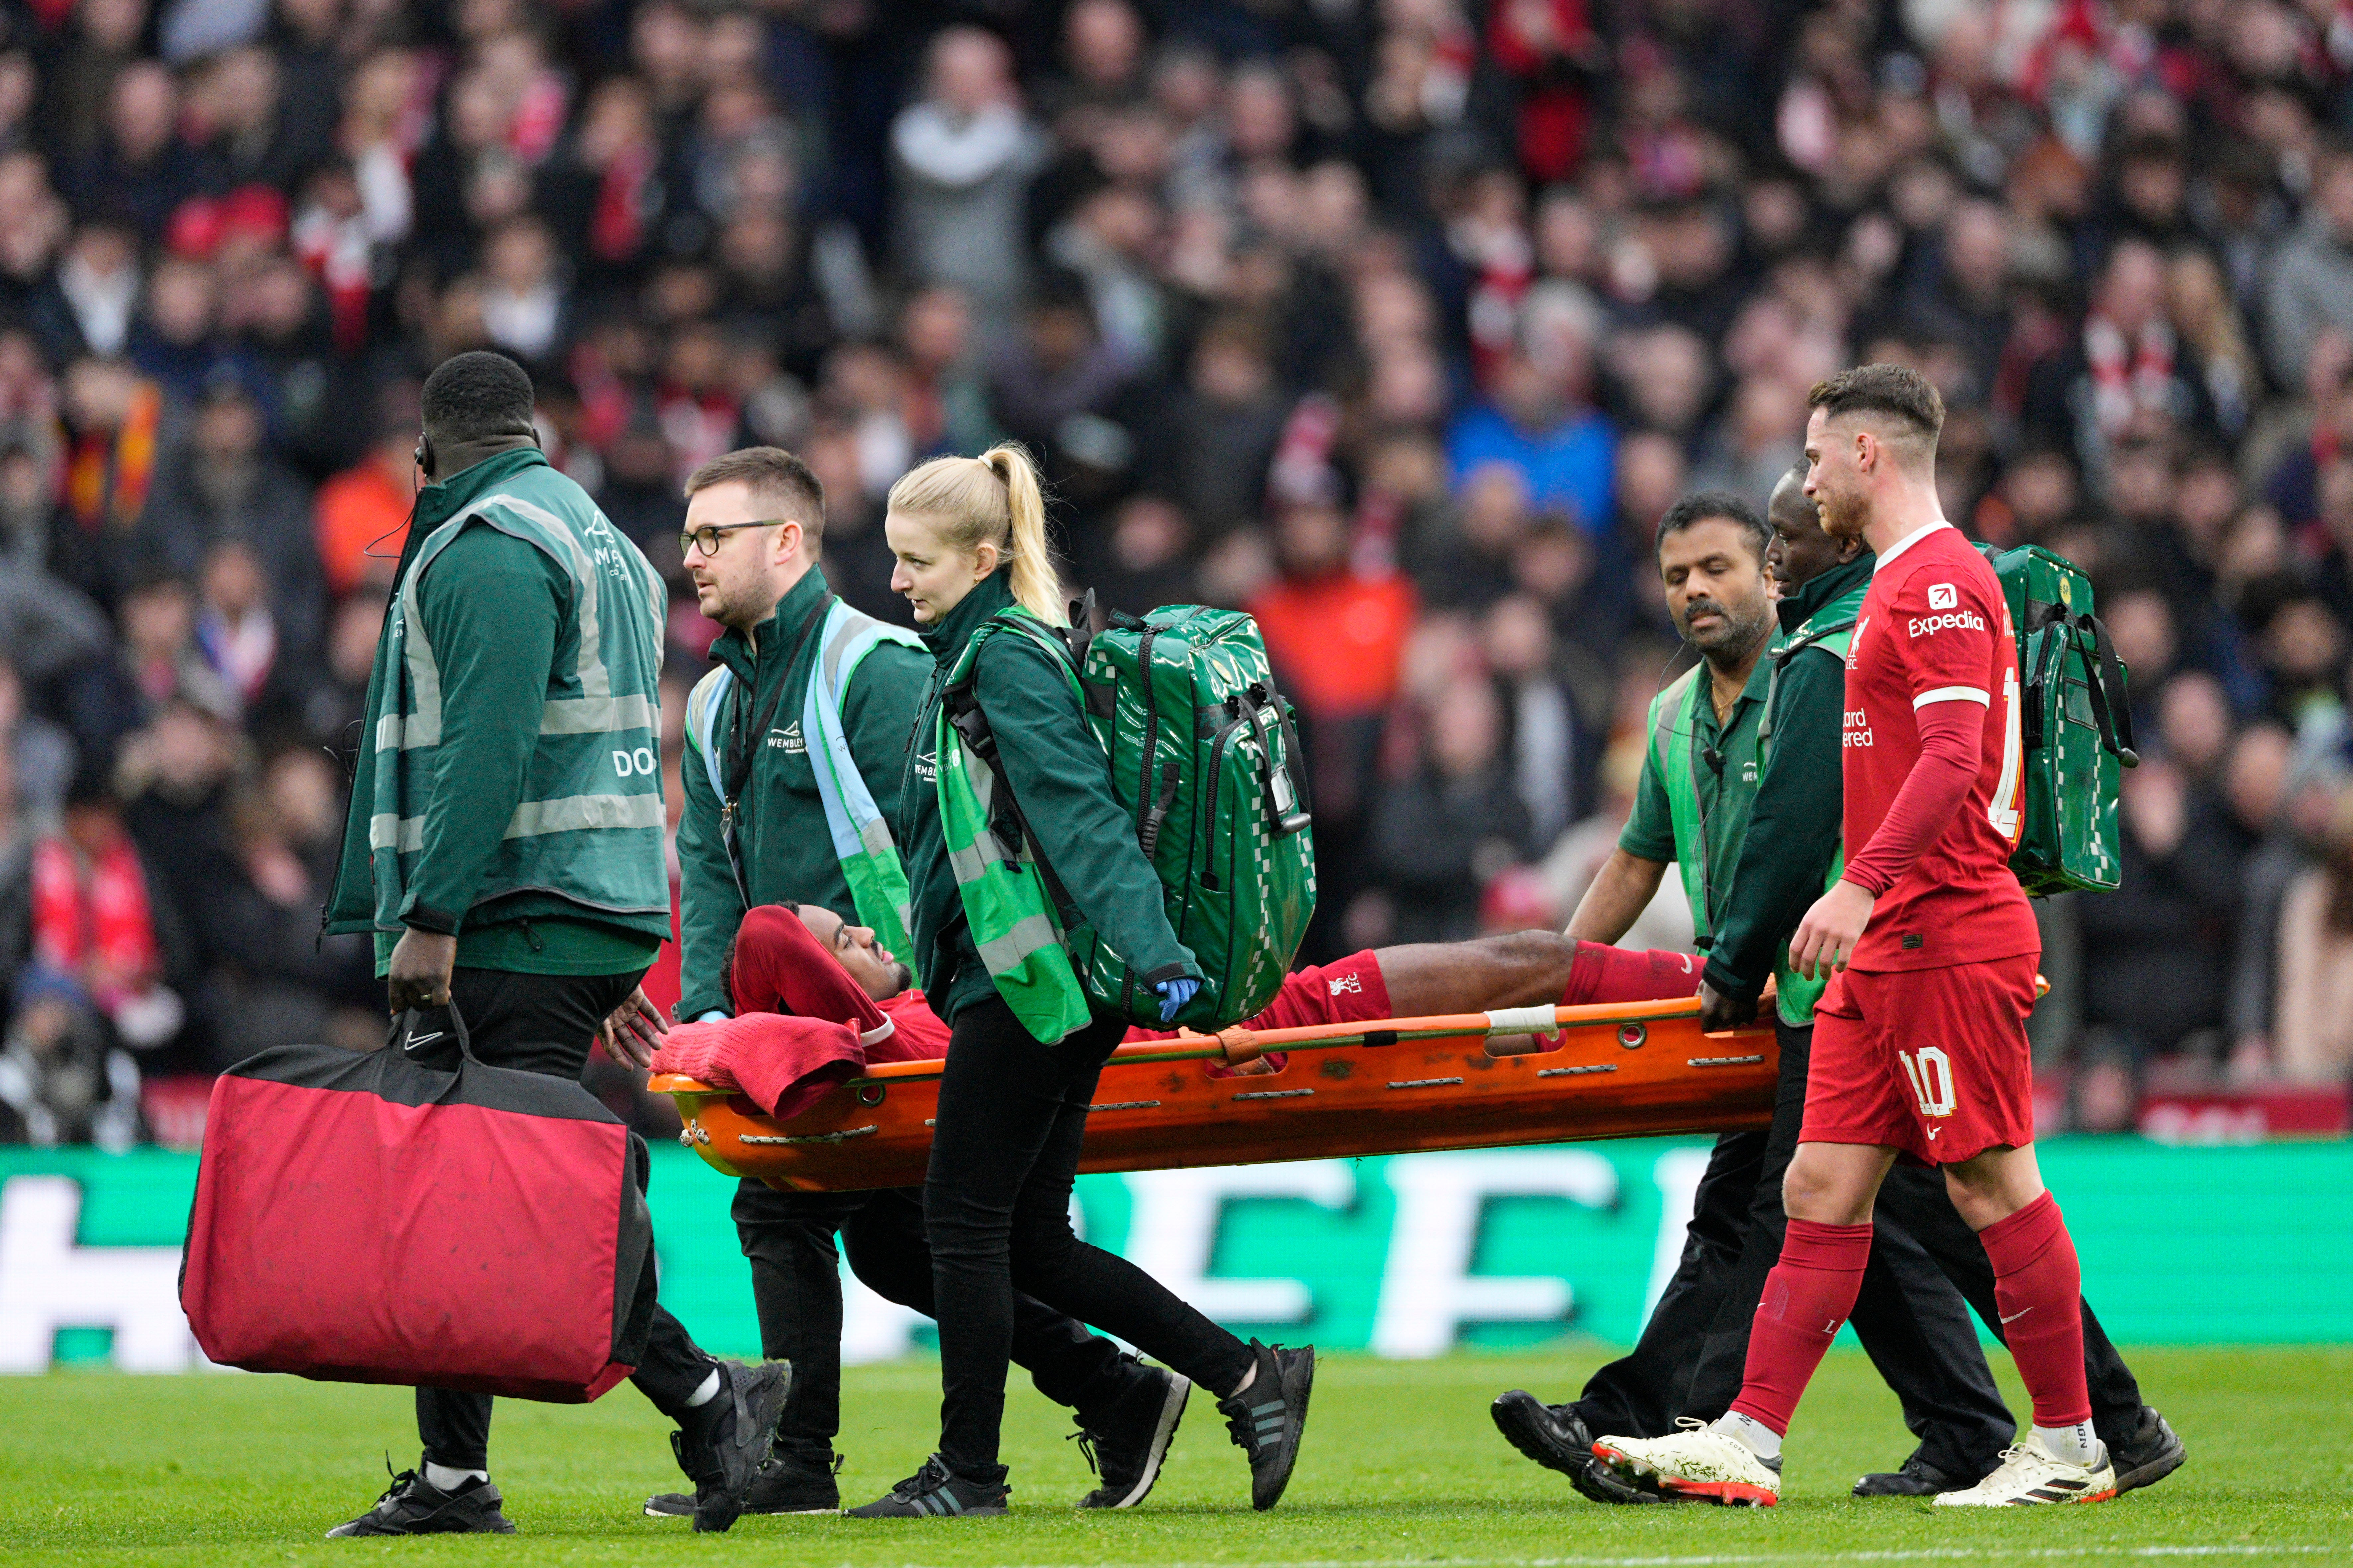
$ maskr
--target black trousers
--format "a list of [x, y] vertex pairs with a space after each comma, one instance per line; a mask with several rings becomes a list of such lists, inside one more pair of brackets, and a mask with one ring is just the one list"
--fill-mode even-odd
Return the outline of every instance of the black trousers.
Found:
[[[777, 1447], [822, 1463], [839, 1428], [840, 1347], [843, 1321], [837, 1235], [858, 1279], [884, 1299], [935, 1318], [934, 1269], [919, 1187], [845, 1193], [786, 1192], [746, 1178], [733, 1199], [732, 1213], [750, 1269], [765, 1356], [792, 1362], [794, 1394], [776, 1435]], [[1083, 1426], [1144, 1373], [1110, 1342], [1031, 1298], [1016, 1293], [1010, 1361], [1029, 1371], [1040, 1394], [1076, 1412]]]
[[[598, 1026], [637, 984], [638, 974], [577, 976], [525, 974], [459, 967], [453, 972], [450, 994], [476, 1057], [488, 1065], [578, 1079]], [[650, 1306], [651, 1327], [644, 1356], [631, 1380], [665, 1415], [680, 1420], [688, 1401], [718, 1363], [694, 1345], [681, 1324], [667, 1310], [644, 1300], [657, 1289], [651, 1269], [640, 1282], [640, 1311]], [[493, 1400], [487, 1394], [418, 1387], [415, 1397], [425, 1460], [455, 1469], [485, 1469]]]
[[[1890, 1360], [1911, 1364], [1915, 1381], [1944, 1388], [1916, 1409], [1904, 1384], [1888, 1380], [1905, 1400], [1906, 1424], [1921, 1441], [1918, 1458], [1950, 1475], [1989, 1474], [2015, 1432], [2006, 1408], [1997, 1436], [1962, 1426], [1923, 1425], [1916, 1417], [1940, 1400], [1952, 1408], [1973, 1408], [1984, 1365], [1964, 1301], [1997, 1338], [2003, 1338], [1992, 1267], [1982, 1244], [1954, 1206], [1942, 1172], [1898, 1163], [1883, 1184], [1873, 1210], [1873, 1254], [1851, 1321], [1883, 1374]], [[1801, 1072], [1794, 1109], [1788, 1105], [1789, 1064], [1810, 1056], [1811, 1030], [1778, 1026], [1784, 1069], [1771, 1138], [1788, 1137], [1788, 1150], [1772, 1160], [1752, 1211], [1751, 1236], [1694, 1374], [1685, 1414], [1709, 1418], [1723, 1414], [1742, 1385], [1749, 1324], [1788, 1226], [1779, 1191], [1803, 1110]], [[2104, 1441], [2121, 1447], [2137, 1428], [2143, 1401], [2136, 1380], [2086, 1301], [2082, 1307], [2086, 1371], [2097, 1430]]]
[[1102, 1065], [1125, 1031], [1117, 1019], [1100, 1019], [1051, 1048], [1032, 1037], [999, 998], [992, 995], [963, 1007], [953, 1023], [923, 1202], [933, 1258], [944, 1388], [941, 1455], [957, 1474], [992, 1485], [1001, 1477], [997, 1450], [1007, 1367], [1015, 1328], [1016, 1286], [1058, 1310], [1118, 1335], [1217, 1394], [1232, 1391], [1253, 1364], [1250, 1349], [1129, 1262], [1077, 1240], [1069, 1225], [1069, 1206], [1089, 1108]]
[[[1776, 1023], [1781, 1058], [1771, 1129], [1719, 1138], [1695, 1200], [1694, 1219], [1680, 1266], [1631, 1353], [1597, 1372], [1576, 1405], [1594, 1433], [1657, 1436], [1672, 1431], [1677, 1415], [1721, 1416], [1741, 1387], [1750, 1322], [1788, 1227], [1780, 1190], [1802, 1123], [1811, 1030]], [[2014, 1424], [1985, 1363], [1961, 1296], [1883, 1197], [1862, 1288], [1851, 1321], [1873, 1363], [1902, 1404], [1905, 1424], [1920, 1440], [1921, 1458], [1949, 1474], [1989, 1474], [2014, 1434]]]

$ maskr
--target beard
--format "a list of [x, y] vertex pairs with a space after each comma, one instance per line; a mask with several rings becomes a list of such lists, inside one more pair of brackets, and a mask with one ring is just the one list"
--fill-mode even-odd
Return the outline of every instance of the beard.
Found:
[[913, 978], [911, 967], [903, 962], [894, 961], [889, 965], [892, 987], [883, 999], [902, 994], [913, 987]]
[[1868, 512], [1867, 503], [1861, 492], [1819, 485], [1815, 498], [1822, 531], [1835, 541], [1862, 538]]
[[[1723, 654], [1736, 657], [1746, 654], [1764, 634], [1774, 613], [1769, 595], [1744, 614], [1742, 608], [1710, 598], [1694, 599], [1684, 609], [1684, 637], [1702, 657], [1712, 659]], [[1711, 610], [1719, 617], [1715, 628], [1696, 632], [1690, 629], [1689, 623], [1695, 616]]]

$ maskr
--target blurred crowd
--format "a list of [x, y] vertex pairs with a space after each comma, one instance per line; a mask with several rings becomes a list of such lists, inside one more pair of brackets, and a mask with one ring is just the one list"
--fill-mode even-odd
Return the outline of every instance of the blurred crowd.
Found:
[[[317, 936], [343, 809], [343, 767], [411, 500], [418, 384], [445, 355], [491, 346], [532, 369], [547, 451], [679, 586], [679, 481], [705, 458], [757, 441], [802, 452], [828, 489], [826, 570], [854, 604], [895, 621], [880, 500], [913, 459], [1016, 437], [1044, 456], [1071, 582], [1112, 609], [1197, 599], [1258, 615], [1312, 753], [1324, 902], [1307, 956], [1564, 921], [1624, 817], [1645, 709], [1678, 650], [1649, 563], [1654, 519], [1691, 488], [1764, 496], [1798, 457], [1809, 384], [1860, 359], [1914, 363], [1943, 390], [1945, 510], [1982, 541], [2043, 543], [2087, 567], [2131, 677], [2144, 765], [2126, 776], [2124, 890], [2050, 903], [2040, 1047], [2077, 1126], [2124, 1127], [2152, 1084], [2343, 1083], [2353, 1047], [2353, 3], [2315, 0], [6, 0], [0, 42], [0, 977], [8, 984], [0, 1137], [120, 1145], [185, 1126], [208, 1072], [270, 1042], [381, 1037], [381, 994], [364, 944]], [[716, 630], [680, 592], [670, 621], [670, 723]], [[1672, 884], [1630, 942], [1689, 943]]]

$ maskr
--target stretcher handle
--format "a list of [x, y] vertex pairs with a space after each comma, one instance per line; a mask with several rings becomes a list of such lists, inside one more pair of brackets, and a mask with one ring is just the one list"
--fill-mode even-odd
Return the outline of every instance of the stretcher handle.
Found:
[[[1314, 1050], [1364, 1046], [1378, 1047], [1410, 1041], [1551, 1033], [1568, 1028], [1655, 1022], [1694, 1016], [1699, 1012], [1696, 995], [1640, 1004], [1546, 1005], [1461, 1014], [1317, 1025], [1255, 1031], [1236, 1025], [1211, 1036], [1181, 1029], [1175, 1040], [1120, 1046], [1107, 1059], [1104, 1066], [1219, 1059], [1233, 1066], [1256, 1059], [1270, 1050]], [[870, 1068], [864, 1076], [845, 1081], [849, 1088], [937, 1078], [943, 1069], [939, 1060], [889, 1063]]]

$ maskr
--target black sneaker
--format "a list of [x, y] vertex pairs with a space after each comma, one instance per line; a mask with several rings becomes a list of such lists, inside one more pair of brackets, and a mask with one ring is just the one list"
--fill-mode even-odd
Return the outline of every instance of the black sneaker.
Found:
[[754, 1366], [724, 1361], [717, 1363], [726, 1383], [711, 1402], [688, 1412], [686, 1420], [670, 1440], [681, 1468], [695, 1484], [693, 1526], [696, 1531], [726, 1531], [744, 1510], [747, 1495], [762, 1461], [768, 1458], [776, 1428], [788, 1397], [790, 1384], [789, 1363], [772, 1362]]
[[1859, 1479], [1851, 1490], [1854, 1497], [1924, 1497], [1967, 1489], [1976, 1482], [1949, 1474], [1921, 1459], [1915, 1453], [1903, 1463], [1898, 1471], [1868, 1473]]
[[865, 1506], [846, 1510], [846, 1517], [871, 1519], [933, 1517], [976, 1517], [1006, 1514], [1010, 1488], [1001, 1482], [992, 1487], [956, 1477], [935, 1454], [916, 1474], [897, 1483], [889, 1494]]
[[1609, 1468], [1597, 1462], [1593, 1450], [1593, 1436], [1572, 1405], [1547, 1405], [1525, 1391], [1512, 1390], [1496, 1398], [1490, 1410], [1497, 1429], [1524, 1456], [1567, 1477], [1576, 1490], [1591, 1500], [1610, 1504], [1646, 1504], [1661, 1500], [1656, 1495], [1624, 1483]]
[[1103, 1484], [1079, 1500], [1080, 1509], [1124, 1509], [1141, 1503], [1155, 1485], [1168, 1447], [1177, 1429], [1193, 1385], [1188, 1379], [1165, 1368], [1143, 1367], [1139, 1376], [1107, 1410], [1082, 1415], [1082, 1430], [1072, 1436]]
[[2126, 1441], [2109, 1444], [2118, 1495], [2156, 1483], [2178, 1469], [2186, 1460], [2186, 1447], [2158, 1410], [2144, 1405], [2137, 1428]]
[[1314, 1347], [1270, 1347], [1254, 1340], [1250, 1342], [1257, 1375], [1242, 1393], [1219, 1401], [1219, 1409], [1227, 1416], [1231, 1440], [1250, 1456], [1252, 1507], [1262, 1512], [1275, 1506], [1283, 1493], [1294, 1464], [1309, 1401], [1314, 1368]]
[[[745, 1497], [743, 1512], [749, 1514], [838, 1514], [840, 1505], [837, 1477], [844, 1460], [830, 1452], [821, 1458], [778, 1450], [759, 1465]], [[697, 1511], [693, 1496], [672, 1492], [649, 1497], [643, 1509], [648, 1517], [691, 1517]]]
[[369, 1511], [328, 1531], [327, 1538], [477, 1532], [515, 1533], [515, 1526], [501, 1513], [502, 1494], [485, 1479], [470, 1479], [452, 1492], [445, 1492], [426, 1480], [418, 1469], [394, 1474], [392, 1483]]

